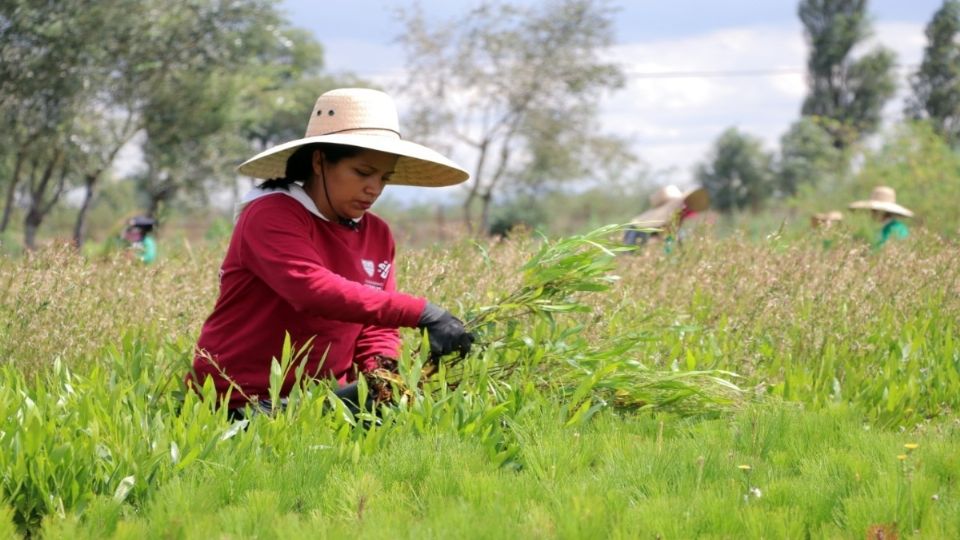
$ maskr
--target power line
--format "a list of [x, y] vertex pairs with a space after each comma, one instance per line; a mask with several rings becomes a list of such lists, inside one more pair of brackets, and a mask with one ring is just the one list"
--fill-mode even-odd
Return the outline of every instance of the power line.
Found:
[[[762, 77], [792, 75], [803, 75], [807, 73], [806, 68], [762, 68], [758, 69], [724, 70], [665, 71], [658, 72], [626, 71], [627, 77], [638, 79], [672, 79], [695, 78], [720, 78], [743, 77]], [[915, 71], [920, 65], [893, 65], [893, 69]]]
[[[752, 69], [670, 71], [642, 71], [624, 70], [626, 77], [633, 79], [682, 79], [705, 78], [735, 78], [788, 76], [805, 75], [807, 72], [806, 68], [792, 67], [784, 68], [764, 68]], [[401, 68], [385, 72], [353, 73], [359, 76], [369, 78], [373, 78], [385, 76], [400, 76], [404, 72]], [[898, 71], [914, 72], [921, 66], [917, 64], [911, 65], [902, 65], [896, 64], [892, 67]]]
[[657, 79], [703, 78], [747, 77], [804, 74], [806, 70], [798, 68], [789, 68], [771, 69], [764, 69], [691, 71], [674, 71], [652, 72], [625, 71], [625, 74], [629, 77], [634, 78]]

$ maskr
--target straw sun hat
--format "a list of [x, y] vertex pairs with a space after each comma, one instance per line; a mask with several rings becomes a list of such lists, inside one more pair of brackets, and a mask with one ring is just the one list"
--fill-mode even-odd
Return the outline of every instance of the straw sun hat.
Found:
[[857, 201], [850, 204], [848, 208], [855, 209], [863, 209], [876, 210], [907, 217], [913, 217], [913, 212], [906, 208], [896, 203], [896, 194], [894, 189], [886, 186], [879, 186], [874, 188], [868, 200]]
[[436, 187], [458, 184], [468, 179], [469, 175], [465, 170], [436, 151], [401, 138], [397, 112], [392, 99], [385, 93], [370, 89], [346, 88], [326, 92], [318, 98], [311, 114], [304, 137], [275, 146], [260, 153], [241, 164], [237, 170], [242, 174], [262, 179], [284, 177], [287, 159], [300, 147], [315, 143], [347, 145], [399, 155], [394, 173], [391, 178], [390, 184]]
[[705, 189], [700, 187], [682, 191], [674, 185], [668, 185], [660, 188], [650, 196], [650, 209], [635, 217], [631, 223], [641, 227], [655, 228], [661, 227], [670, 221], [684, 206], [694, 212], [703, 211], [709, 207], [709, 197]]
[[839, 222], [843, 221], [844, 217], [841, 211], [833, 210], [828, 212], [816, 213], [811, 216], [811, 225], [815, 227], [820, 227], [822, 226], [827, 227]]

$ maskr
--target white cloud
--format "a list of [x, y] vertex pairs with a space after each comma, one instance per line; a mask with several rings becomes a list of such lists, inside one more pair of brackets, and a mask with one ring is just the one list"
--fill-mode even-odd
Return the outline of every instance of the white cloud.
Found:
[[914, 66], [920, 63], [924, 47], [926, 46], [926, 38], [924, 33], [925, 25], [919, 23], [897, 22], [883, 22], [874, 24], [874, 36], [865, 44], [870, 48], [880, 45], [893, 49], [897, 54], [901, 64]]
[[[683, 185], [691, 183], [693, 166], [705, 158], [712, 144], [722, 131], [733, 126], [762, 139], [769, 150], [776, 150], [780, 137], [799, 116], [802, 101], [807, 92], [804, 72], [807, 48], [799, 22], [789, 24], [728, 28], [696, 35], [620, 44], [610, 49], [608, 58], [620, 63], [630, 75], [625, 89], [601, 98], [601, 124], [603, 129], [631, 138], [637, 153], [657, 171], [659, 181], [670, 181]], [[857, 51], [862, 52], [880, 44], [896, 51], [901, 78], [897, 96], [885, 110], [888, 120], [899, 119], [909, 88], [905, 79], [920, 61], [926, 40], [921, 23], [879, 22], [874, 25], [874, 37]], [[331, 69], [343, 69], [350, 65], [367, 67], [370, 72], [358, 72], [389, 88], [395, 88], [403, 78], [402, 61], [393, 47], [359, 42], [334, 42], [326, 43]], [[399, 198], [409, 200], [426, 194], [396, 190]], [[436, 190], [431, 196], [459, 196], [455, 190]], [[461, 150], [451, 157], [469, 163], [469, 153]], [[405, 105], [399, 95], [398, 104], [402, 112]], [[731, 73], [735, 75], [720, 77], [716, 73]]]
[[914, 73], [921, 62], [926, 41], [924, 33], [924, 25], [918, 24], [892, 22], [876, 24], [874, 36], [868, 44], [871, 49], [877, 45], [882, 45], [893, 50], [897, 56], [899, 80], [896, 96], [885, 108], [885, 116], [890, 122], [902, 118], [903, 114], [904, 101], [910, 94], [909, 76]]
[[[637, 152], [656, 169], [670, 169], [667, 178], [681, 184], [689, 184], [692, 167], [704, 158], [714, 140], [725, 128], [733, 126], [763, 139], [769, 149], [775, 149], [781, 135], [798, 116], [806, 88], [804, 72], [807, 49], [799, 24], [730, 28], [689, 37], [654, 40], [620, 45], [610, 50], [611, 58], [622, 63], [631, 76], [625, 89], [602, 104], [602, 122], [607, 129], [632, 138]], [[920, 60], [925, 40], [922, 24], [890, 22], [875, 24], [875, 35], [866, 48], [881, 44], [896, 51], [900, 65], [915, 66]], [[901, 83], [897, 97], [887, 110], [888, 119], [898, 118], [908, 86]], [[720, 72], [743, 74], [757, 71], [777, 71], [766, 75], [708, 76]], [[902, 77], [913, 70], [900, 69]], [[695, 74], [681, 77], [668, 74]]]

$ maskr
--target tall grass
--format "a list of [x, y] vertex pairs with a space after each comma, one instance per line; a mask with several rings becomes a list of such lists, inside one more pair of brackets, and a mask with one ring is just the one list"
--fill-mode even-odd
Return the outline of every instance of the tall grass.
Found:
[[[617, 257], [615, 273], [621, 276], [606, 293], [582, 296], [578, 301], [585, 311], [567, 313], [557, 333], [576, 327], [576, 337], [603, 349], [633, 339], [629, 356], [647, 368], [684, 370], [719, 369], [740, 374], [743, 387], [758, 387], [764, 393], [821, 407], [838, 402], [854, 402], [870, 418], [885, 425], [904, 425], [956, 410], [958, 397], [957, 330], [960, 312], [960, 271], [954, 261], [957, 246], [917, 230], [910, 240], [875, 252], [856, 240], [839, 234], [825, 250], [821, 237], [796, 240], [773, 237], [763, 242], [698, 239], [667, 258], [654, 249]], [[28, 373], [51, 365], [55, 359], [80, 372], [96, 361], [96, 353], [130, 332], [144, 339], [175, 337], [189, 344], [194, 338], [216, 295], [217, 248], [183, 251], [149, 268], [121, 259], [87, 261], [67, 251], [48, 251], [24, 259], [0, 259], [0, 350], [2, 361]], [[399, 262], [400, 287], [465, 315], [524, 287], [522, 268], [538, 247], [537, 239], [524, 239], [484, 245], [464, 241], [453, 246], [405, 252]], [[531, 339], [529, 321], [512, 330], [514, 337]], [[419, 342], [411, 331], [407, 343]]]
[[116, 344], [120, 336], [131, 332], [143, 337], [162, 338], [175, 335], [189, 341], [197, 335], [200, 325], [213, 305], [218, 288], [217, 272], [223, 254], [210, 248], [195, 251], [184, 246], [174, 257], [168, 257], [157, 265], [145, 266], [138, 261], [121, 257], [85, 259], [68, 246], [60, 246], [15, 259], [0, 257], [0, 361], [27, 372], [49, 368], [57, 358], [73, 369], [85, 369], [98, 359], [96, 354], [106, 346]]
[[617, 316], [606, 318], [596, 331], [611, 333], [627, 332], [633, 322], [649, 316], [651, 323], [665, 328], [676, 324], [676, 332], [666, 332], [645, 352], [661, 366], [680, 365], [687, 369], [714, 368], [734, 370], [773, 395], [818, 406], [848, 402], [862, 409], [868, 417], [885, 425], [904, 425], [954, 411], [958, 405], [960, 354], [957, 343], [960, 314], [960, 271], [955, 262], [956, 246], [919, 231], [909, 244], [892, 245], [878, 253], [849, 238], [839, 237], [825, 250], [819, 238], [790, 242], [772, 238], [761, 244], [732, 239], [721, 242], [702, 241], [669, 259], [648, 254], [624, 261], [621, 297], [601, 299], [606, 303], [599, 309], [616, 310]]
[[[873, 526], [924, 536], [955, 537], [960, 530], [955, 474], [956, 413], [960, 398], [960, 276], [953, 246], [919, 230], [907, 241], [876, 252], [852, 237], [692, 240], [667, 257], [655, 249], [613, 255], [607, 247], [617, 236], [613, 229], [571, 240], [520, 239], [406, 251], [398, 262], [401, 287], [474, 319], [483, 343], [469, 360], [425, 376], [419, 336], [408, 330], [398, 376], [405, 387], [394, 406], [353, 416], [331, 395], [325, 383], [306, 384], [286, 412], [230, 425], [208, 386], [205, 399], [183, 391], [180, 380], [189, 367], [195, 336], [215, 297], [220, 248], [169, 250], [159, 264], [147, 268], [122, 259], [86, 260], [57, 249], [0, 263], [0, 487], [0, 528], [57, 537], [236, 536], [363, 534], [509, 536], [862, 536]], [[557, 282], [594, 285], [564, 289], [557, 296], [544, 295]], [[896, 459], [907, 442], [921, 444], [904, 463]], [[278, 369], [293, 362], [289, 355], [278, 358]]]

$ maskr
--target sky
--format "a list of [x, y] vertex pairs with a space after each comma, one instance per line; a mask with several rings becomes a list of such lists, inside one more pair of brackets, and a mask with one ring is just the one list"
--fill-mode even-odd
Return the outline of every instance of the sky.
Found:
[[[622, 65], [628, 76], [625, 88], [603, 98], [600, 108], [602, 130], [628, 138], [635, 153], [652, 168], [657, 183], [693, 184], [693, 168], [706, 158], [713, 142], [729, 126], [763, 139], [767, 150], [776, 151], [780, 137], [798, 117], [806, 89], [804, 70], [807, 52], [795, 0], [626, 0], [614, 3], [615, 44], [606, 54]], [[280, 5], [296, 26], [310, 30], [325, 49], [326, 67], [333, 72], [353, 72], [389, 89], [404, 72], [404, 55], [395, 40], [403, 28], [394, 15], [396, 8], [413, 3], [382, 0], [283, 0]], [[884, 113], [889, 124], [901, 117], [909, 76], [920, 62], [926, 41], [923, 30], [943, 0], [872, 0], [868, 3], [875, 33], [865, 50], [880, 44], [897, 52], [900, 89]], [[429, 17], [444, 20], [457, 16], [476, 4], [475, 0], [420, 0], [420, 4]], [[400, 200], [413, 201], [426, 196], [454, 197], [458, 188], [445, 188], [428, 195], [421, 189], [396, 187], [390, 193]], [[717, 72], [741, 72], [736, 76], [717, 76]]]

